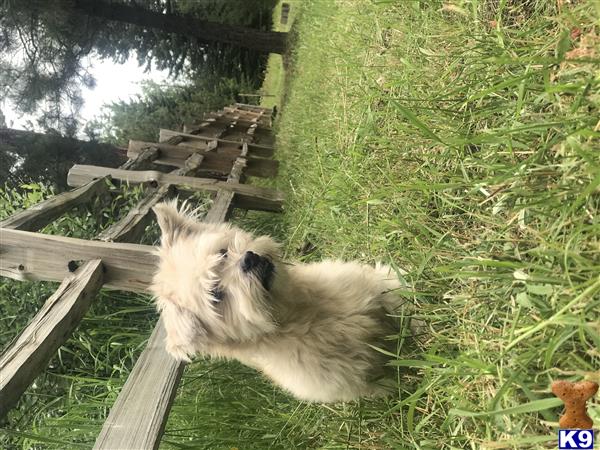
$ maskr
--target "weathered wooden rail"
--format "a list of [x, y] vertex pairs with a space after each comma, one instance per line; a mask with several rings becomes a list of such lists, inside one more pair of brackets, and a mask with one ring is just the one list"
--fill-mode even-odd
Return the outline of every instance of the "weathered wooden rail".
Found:
[[[281, 211], [283, 196], [275, 191], [243, 184], [245, 176], [272, 177], [277, 173], [277, 162], [265, 158], [273, 156], [273, 148], [263, 142], [271, 142], [271, 110], [239, 103], [207, 115], [198, 125], [186, 128], [185, 132], [161, 130], [159, 144], [131, 140], [128, 151], [129, 160], [118, 169], [75, 165], [69, 173], [68, 184], [77, 188], [53, 197], [0, 222], [0, 275], [21, 280], [50, 280], [63, 282], [21, 333], [0, 356], [0, 419], [16, 405], [21, 395], [45, 368], [49, 360], [77, 327], [101, 287], [138, 292], [146, 291], [156, 266], [154, 247], [132, 243], [140, 238], [151, 219], [151, 207], [178, 191], [205, 191], [213, 194], [213, 204], [203, 220], [214, 223], [228, 220], [233, 208]], [[184, 366], [169, 356], [164, 349], [165, 328], [159, 320], [148, 342], [121, 391], [95, 443], [94, 449], [154, 449], [158, 447]], [[144, 197], [120, 220], [90, 241], [43, 234], [37, 231], [74, 207], [88, 202], [97, 195], [108, 195], [112, 181], [147, 185]], [[155, 169], [164, 166], [174, 167], [169, 174]]]
[[98, 178], [108, 176], [115, 180], [122, 181], [132, 184], [149, 184], [154, 187], [169, 185], [175, 186], [179, 189], [185, 191], [193, 191], [202, 190], [215, 193], [221, 190], [228, 190], [237, 194], [237, 204], [243, 208], [277, 212], [281, 210], [282, 198], [280, 194], [269, 189], [255, 186], [236, 183], [229, 183], [208, 178], [198, 178], [154, 171], [135, 171], [84, 165], [76, 165], [69, 171], [68, 182], [70, 186], [82, 186]]

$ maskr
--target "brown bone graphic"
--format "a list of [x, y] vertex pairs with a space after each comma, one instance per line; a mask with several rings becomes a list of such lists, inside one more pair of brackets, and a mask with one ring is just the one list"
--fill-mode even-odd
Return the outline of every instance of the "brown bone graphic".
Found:
[[573, 383], [566, 381], [556, 381], [551, 384], [552, 392], [565, 403], [565, 414], [560, 418], [559, 423], [560, 428], [567, 429], [591, 429], [594, 423], [587, 413], [586, 408], [586, 401], [590, 398], [598, 391], [599, 386], [596, 382], [584, 381]]

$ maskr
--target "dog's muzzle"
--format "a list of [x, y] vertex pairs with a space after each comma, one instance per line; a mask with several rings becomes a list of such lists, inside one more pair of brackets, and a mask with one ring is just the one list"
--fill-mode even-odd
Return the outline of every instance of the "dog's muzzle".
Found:
[[251, 273], [257, 276], [266, 290], [270, 288], [274, 273], [274, 266], [270, 259], [259, 255], [253, 252], [249, 251], [245, 253], [245, 254], [240, 263], [242, 271], [246, 273]]

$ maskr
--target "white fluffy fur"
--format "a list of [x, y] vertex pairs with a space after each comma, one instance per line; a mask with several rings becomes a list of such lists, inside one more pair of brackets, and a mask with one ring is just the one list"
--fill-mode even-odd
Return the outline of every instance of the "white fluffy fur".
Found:
[[[263, 372], [277, 384], [303, 400], [323, 402], [343, 401], [383, 393], [386, 357], [372, 347], [390, 346], [386, 336], [397, 332], [394, 321], [388, 316], [401, 304], [395, 291], [401, 284], [390, 267], [379, 265], [375, 268], [360, 263], [329, 260], [318, 263], [289, 265], [281, 262], [278, 244], [266, 236], [257, 237], [227, 224], [206, 224], [199, 222], [187, 211], [178, 211], [173, 203], [163, 203], [154, 208], [163, 234], [159, 250], [160, 264], [151, 287], [165, 324], [167, 335], [166, 348], [176, 358], [186, 360], [197, 354], [236, 359]], [[272, 261], [276, 269], [271, 288], [267, 291], [256, 277], [241, 270], [240, 262], [248, 250]], [[216, 303], [211, 291], [217, 284], [224, 293], [222, 301]], [[227, 249], [227, 256], [222, 256], [219, 249]]]

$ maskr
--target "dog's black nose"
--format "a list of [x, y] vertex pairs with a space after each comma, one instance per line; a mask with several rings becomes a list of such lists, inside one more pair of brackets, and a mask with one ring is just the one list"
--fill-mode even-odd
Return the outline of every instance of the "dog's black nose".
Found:
[[251, 271], [252, 270], [259, 265], [261, 261], [261, 257], [253, 252], [247, 251], [244, 256], [241, 265], [242, 270], [245, 272]]

